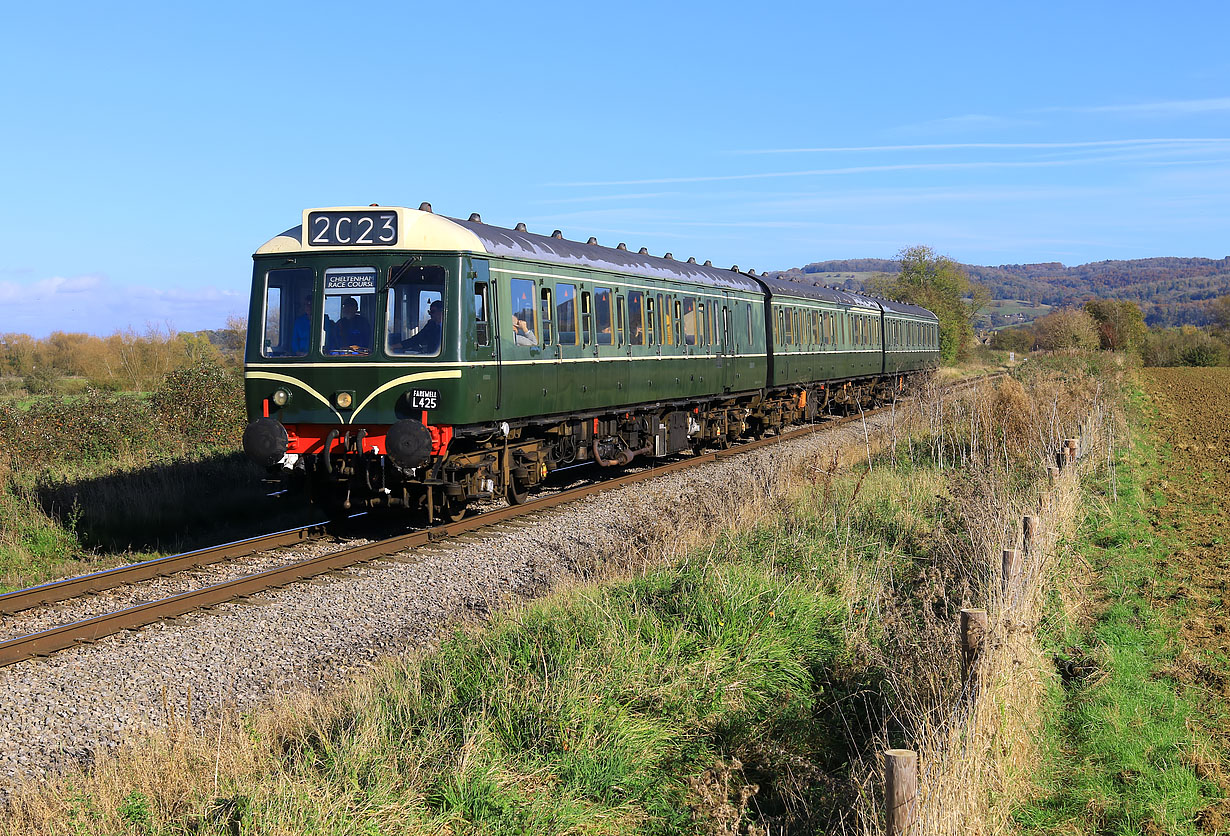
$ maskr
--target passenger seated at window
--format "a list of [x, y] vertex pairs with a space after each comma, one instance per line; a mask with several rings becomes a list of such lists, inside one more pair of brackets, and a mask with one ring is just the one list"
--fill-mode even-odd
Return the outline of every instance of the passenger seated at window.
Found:
[[535, 346], [539, 343], [536, 335], [530, 328], [529, 324], [523, 319], [514, 314], [513, 317], [513, 328], [514, 344], [524, 346]]
[[292, 339], [291, 349], [293, 354], [298, 355], [306, 354], [310, 345], [312, 296], [310, 293], [303, 296], [300, 303], [299, 314], [293, 322]]
[[416, 334], [399, 341], [391, 340], [389, 346], [400, 353], [410, 353], [424, 355], [434, 355], [439, 352], [442, 335], [442, 324], [444, 313], [444, 304], [442, 300], [435, 300], [428, 306], [428, 320]]
[[370, 353], [371, 339], [371, 325], [359, 312], [358, 304], [354, 297], [343, 297], [341, 304], [342, 317], [333, 326], [335, 351], [362, 354]]

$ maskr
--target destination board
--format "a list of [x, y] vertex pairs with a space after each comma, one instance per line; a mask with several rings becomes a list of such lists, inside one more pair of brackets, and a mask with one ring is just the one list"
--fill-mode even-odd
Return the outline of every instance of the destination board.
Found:
[[308, 213], [308, 246], [394, 246], [398, 241], [398, 217], [396, 212], [386, 211], [369, 212], [363, 211], [347, 212], [325, 211]]
[[375, 268], [363, 267], [355, 268], [327, 268], [325, 276], [325, 290], [327, 294], [342, 292], [353, 294], [374, 294], [376, 290], [376, 282], [377, 272]]

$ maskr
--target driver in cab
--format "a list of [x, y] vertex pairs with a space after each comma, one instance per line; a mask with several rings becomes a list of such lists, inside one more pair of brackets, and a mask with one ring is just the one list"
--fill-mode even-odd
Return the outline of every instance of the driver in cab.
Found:
[[334, 346], [336, 351], [366, 354], [370, 352], [371, 340], [371, 325], [359, 312], [359, 307], [355, 298], [351, 296], [342, 298], [341, 307], [342, 316], [334, 325]]

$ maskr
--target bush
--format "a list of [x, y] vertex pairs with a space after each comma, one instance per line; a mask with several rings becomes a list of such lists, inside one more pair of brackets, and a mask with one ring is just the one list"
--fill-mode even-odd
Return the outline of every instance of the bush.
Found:
[[153, 448], [162, 432], [143, 401], [134, 396], [88, 390], [84, 394], [70, 398], [40, 396], [24, 412], [9, 404], [0, 405], [0, 452], [6, 452], [27, 472], [71, 463], [75, 465], [111, 459], [131, 451]]
[[195, 445], [238, 447], [246, 421], [242, 380], [239, 375], [224, 368], [211, 358], [205, 358], [189, 367], [171, 372], [153, 395], [152, 404], [159, 417], [168, 429], [185, 439], [191, 439]]
[[1194, 345], [1183, 350], [1180, 356], [1183, 365], [1208, 367], [1222, 365], [1224, 361], [1224, 352], [1216, 345], [1211, 342]]
[[1177, 328], [1149, 331], [1143, 353], [1144, 364], [1148, 366], [1212, 366], [1223, 365], [1226, 361], [1227, 348], [1225, 344], [1207, 332], [1190, 325]]
[[57, 382], [60, 375], [47, 366], [40, 366], [33, 369], [23, 377], [23, 386], [29, 395], [35, 396], [54, 394], [57, 390]]

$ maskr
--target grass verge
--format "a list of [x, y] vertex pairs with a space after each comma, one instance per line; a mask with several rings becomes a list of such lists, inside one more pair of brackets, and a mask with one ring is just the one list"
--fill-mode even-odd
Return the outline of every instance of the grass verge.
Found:
[[[1178, 652], [1176, 624], [1183, 614], [1183, 601], [1158, 561], [1176, 545], [1154, 527], [1147, 509], [1164, 499], [1148, 492], [1149, 477], [1158, 470], [1158, 452], [1147, 435], [1148, 424], [1137, 420], [1131, 455], [1120, 460], [1112, 472], [1089, 480], [1086, 489], [1102, 501], [1092, 504], [1079, 531], [1075, 549], [1094, 574], [1082, 594], [1091, 599], [1093, 611], [1075, 620], [1057, 616], [1051, 640], [1065, 669], [1064, 685], [1052, 689], [1054, 721], [1046, 731], [1050, 755], [1040, 798], [1018, 809], [1015, 818], [1026, 832], [1085, 834], [1119, 833], [1180, 834], [1222, 831], [1223, 823], [1209, 815], [1224, 793], [1211, 778], [1217, 758], [1209, 735], [1200, 722], [1198, 708], [1180, 684], [1166, 674]], [[1143, 402], [1138, 391], [1132, 397], [1135, 414], [1144, 419]]]

